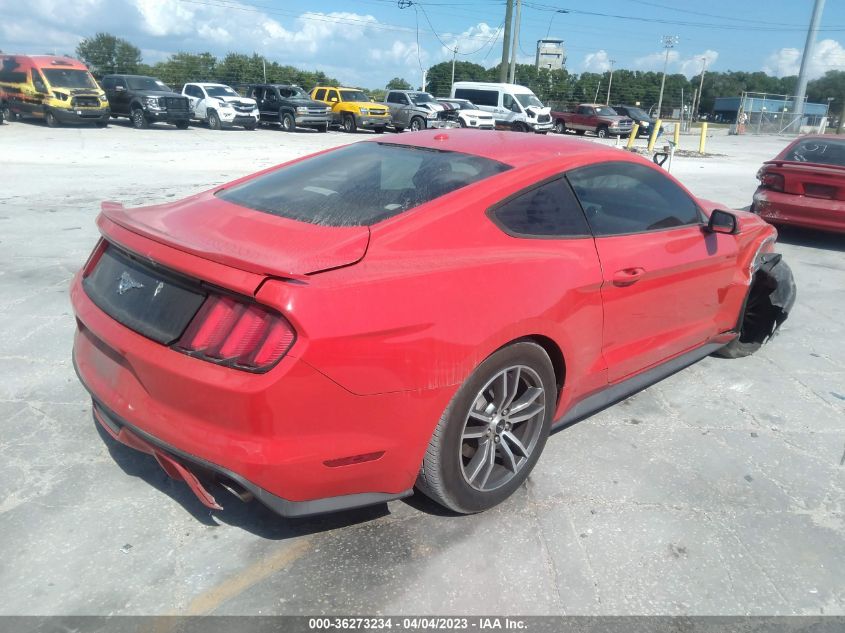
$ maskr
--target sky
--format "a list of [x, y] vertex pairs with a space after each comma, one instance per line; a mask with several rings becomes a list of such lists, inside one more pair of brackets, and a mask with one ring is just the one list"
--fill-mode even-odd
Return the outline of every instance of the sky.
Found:
[[[424, 68], [450, 58], [457, 47], [457, 59], [493, 67], [501, 58], [505, 0], [310, 0], [306, 3], [284, 0], [19, 0], [0, 0], [0, 48], [3, 52], [72, 54], [81, 39], [103, 30], [128, 40], [140, 48], [146, 63], [155, 63], [176, 52], [210, 52], [223, 57], [227, 52], [258, 53], [271, 60], [309, 70], [320, 70], [346, 84], [372, 88], [382, 87], [393, 77], [400, 76], [418, 86]], [[682, 0], [523, 0], [517, 61], [533, 64], [537, 40], [544, 37], [563, 38], [570, 72], [606, 72], [614, 59], [616, 69], [661, 70], [665, 56], [660, 39], [665, 35], [677, 35], [677, 45], [670, 52], [668, 71], [696, 76], [706, 58], [708, 69], [758, 71], [780, 76], [798, 73], [813, 4], [813, 0], [710, 0], [706, 2]], [[811, 79], [831, 69], [845, 70], [845, 0], [827, 0], [810, 69]]]

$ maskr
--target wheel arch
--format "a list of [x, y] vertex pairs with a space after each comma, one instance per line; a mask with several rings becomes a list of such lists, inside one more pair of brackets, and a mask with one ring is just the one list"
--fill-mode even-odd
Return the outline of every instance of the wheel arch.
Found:
[[551, 338], [541, 334], [530, 334], [509, 341], [491, 352], [491, 354], [499, 350], [517, 343], [524, 342], [532, 342], [540, 346], [548, 355], [553, 367], [557, 389], [557, 397], [556, 401], [559, 402], [566, 376], [566, 363], [563, 352], [558, 343]]

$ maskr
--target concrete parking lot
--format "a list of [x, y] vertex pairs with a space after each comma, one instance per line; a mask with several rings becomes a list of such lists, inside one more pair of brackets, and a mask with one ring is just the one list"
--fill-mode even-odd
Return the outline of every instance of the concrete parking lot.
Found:
[[[88, 396], [75, 377], [70, 358], [74, 325], [67, 286], [98, 238], [94, 220], [102, 200], [118, 200], [130, 206], [178, 198], [317, 149], [368, 138], [371, 134], [252, 132], [162, 128], [139, 131], [117, 122], [107, 129], [59, 128], [18, 122], [0, 126], [0, 478], [0, 614], [491, 614], [845, 614], [845, 239], [808, 232], [785, 231], [779, 248], [793, 268], [799, 292], [794, 312], [778, 337], [758, 355], [738, 361], [709, 358], [591, 418], [555, 434], [525, 486], [508, 501], [484, 515], [451, 516], [419, 496], [372, 508], [311, 519], [283, 520], [259, 505], [229, 501], [224, 512], [209, 513], [181, 483], [170, 481], [152, 459], [104, 438], [93, 423]], [[757, 168], [787, 143], [786, 138], [716, 136], [707, 149], [722, 156], [676, 159], [672, 171], [696, 194], [740, 209], [750, 203]], [[686, 148], [697, 148], [697, 139], [683, 138]]]

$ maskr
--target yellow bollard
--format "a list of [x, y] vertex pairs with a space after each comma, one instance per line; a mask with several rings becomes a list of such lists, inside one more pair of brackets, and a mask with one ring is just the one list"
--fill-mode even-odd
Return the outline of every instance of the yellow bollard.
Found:
[[652, 152], [657, 138], [658, 133], [661, 128], [662, 123], [662, 119], [658, 118], [655, 123], [652, 131], [650, 136], [647, 148], [648, 152]]
[[639, 129], [639, 124], [635, 122], [630, 133], [627, 141], [626, 148], [628, 150], [632, 149], [633, 145], [638, 133]]
[[679, 143], [680, 131], [680, 123], [676, 123], [674, 129], [673, 141], [676, 147], [677, 147]]
[[704, 154], [705, 152], [706, 136], [707, 132], [708, 124], [707, 122], [702, 122], [700, 139], [699, 146], [699, 150], [698, 150], [700, 154]]

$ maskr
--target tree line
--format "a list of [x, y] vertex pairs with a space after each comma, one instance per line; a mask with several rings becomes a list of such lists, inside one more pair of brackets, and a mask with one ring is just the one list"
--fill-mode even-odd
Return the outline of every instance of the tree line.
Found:
[[[317, 85], [340, 85], [339, 81], [318, 70], [307, 71], [266, 59], [257, 54], [229, 53], [220, 59], [210, 53], [175, 53], [165, 60], [151, 65], [143, 63], [140, 49], [127, 41], [107, 33], [99, 33], [82, 41], [76, 49], [77, 56], [87, 63], [96, 77], [115, 72], [154, 75], [175, 88], [192, 81], [214, 81], [231, 84], [263, 82], [292, 83], [309, 90]], [[606, 102], [609, 73], [570, 73], [564, 68], [560, 70], [537, 69], [532, 64], [516, 64], [514, 82], [528, 87], [545, 103], [559, 108], [583, 102]], [[700, 113], [712, 113], [715, 97], [740, 95], [743, 91], [789, 95], [795, 92], [798, 77], [774, 77], [762, 72], [727, 71], [705, 73], [700, 105]], [[658, 102], [661, 79], [660, 72], [619, 69], [613, 73], [610, 103], [640, 104], [646, 110]], [[830, 97], [832, 111], [839, 112], [845, 104], [845, 71], [831, 70], [822, 77], [809, 82], [807, 92], [809, 101], [823, 103]], [[682, 74], [666, 75], [663, 101], [665, 111], [691, 104], [694, 92], [699, 87], [700, 75], [688, 79]], [[456, 63], [454, 69], [455, 81], [498, 81], [499, 65], [489, 67], [462, 61]], [[442, 62], [428, 68], [426, 89], [436, 96], [448, 96], [451, 86], [452, 62]], [[361, 87], [380, 99], [386, 89], [410, 89], [413, 85], [404, 78], [395, 77], [384, 87]]]

